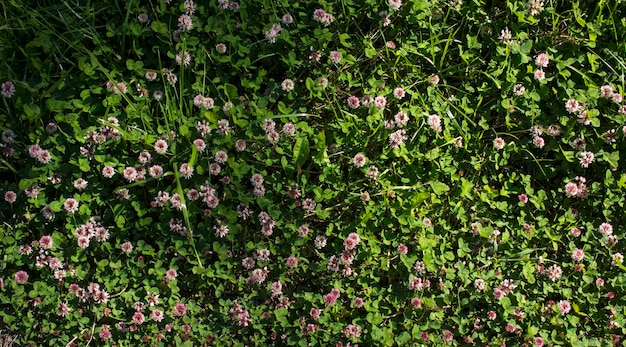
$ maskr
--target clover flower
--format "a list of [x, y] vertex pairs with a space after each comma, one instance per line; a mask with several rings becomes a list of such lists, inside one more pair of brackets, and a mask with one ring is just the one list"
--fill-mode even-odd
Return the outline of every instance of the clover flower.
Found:
[[599, 226], [599, 230], [601, 233], [602, 234], [606, 236], [614, 234], [613, 233], [613, 227], [610, 223], [604, 222]]
[[498, 38], [498, 40], [502, 43], [507, 44], [511, 44], [512, 42], [512, 34], [509, 28], [506, 28], [502, 29]]
[[13, 203], [17, 200], [17, 195], [15, 192], [11, 191], [7, 191], [6, 193], [5, 191], [4, 199], [5, 201], [12, 204]]
[[353, 95], [347, 99], [347, 103], [350, 108], [355, 109], [359, 107], [360, 106], [360, 102], [359, 98]]
[[79, 203], [76, 199], [72, 198], [67, 198], [69, 199], [66, 199], [63, 205], [65, 210], [69, 213], [74, 213], [79, 210], [78, 209]]
[[178, 275], [177, 271], [174, 269], [171, 268], [167, 270], [164, 278], [165, 282], [169, 282], [175, 279]]
[[143, 313], [139, 312], [135, 312], [132, 317], [133, 322], [139, 325], [143, 324], [145, 320], [145, 317]]
[[179, 317], [183, 316], [187, 313], [187, 309], [184, 303], [177, 302], [173, 310], [174, 315]]
[[548, 57], [545, 53], [541, 53], [536, 57], [535, 62], [536, 66], [540, 67], [547, 67], [550, 61]]
[[406, 135], [406, 130], [404, 129], [399, 129], [389, 135], [389, 146], [392, 148], [399, 148], [402, 143], [408, 139]]
[[281, 84], [282, 89], [287, 92], [289, 92], [293, 90], [295, 86], [295, 84], [293, 80], [289, 79], [285, 79]]
[[532, 141], [533, 145], [538, 148], [543, 148], [545, 145], [545, 141], [542, 137], [538, 136], [534, 136]]
[[151, 312], [151, 317], [153, 321], [157, 322], [161, 322], [164, 318], [164, 316], [163, 311], [159, 310], [160, 309], [156, 309]]
[[499, 137], [493, 140], [493, 145], [496, 150], [501, 150], [505, 147], [506, 143], [501, 137]]
[[394, 117], [396, 127], [397, 126], [401, 128], [402, 127], [406, 126], [409, 120], [409, 116], [404, 112], [400, 111]]
[[388, 0], [389, 5], [392, 10], [398, 10], [402, 5], [402, 1], [400, 0]]
[[66, 302], [62, 302], [58, 304], [58, 306], [59, 310], [58, 315], [62, 317], [65, 317], [71, 310], [68, 303]]
[[179, 28], [183, 31], [188, 31], [192, 29], [193, 25], [192, 20], [190, 16], [186, 14], [182, 14], [178, 19], [178, 24]]
[[133, 249], [132, 243], [130, 242], [125, 242], [121, 245], [121, 249], [123, 253], [129, 254]]
[[355, 167], [360, 168], [364, 166], [367, 161], [367, 159], [364, 154], [359, 153], [355, 155], [353, 159], [353, 163]]
[[579, 262], [583, 260], [585, 255], [583, 250], [578, 248], [573, 251], [571, 257], [574, 261]]
[[335, 64], [339, 64], [341, 62], [342, 56], [340, 52], [338, 51], [331, 51], [330, 56], [331, 61]]
[[178, 65], [183, 65], [186, 67], [188, 67], [190, 65], [191, 61], [191, 57], [189, 53], [185, 51], [183, 51], [176, 54], [175, 60]]
[[271, 43], [275, 43], [276, 41], [277, 36], [278, 36], [282, 29], [281, 25], [278, 23], [276, 23], [272, 25], [272, 27], [265, 32], [265, 36], [267, 40]]
[[283, 24], [288, 25], [292, 23], [293, 23], [293, 16], [290, 14], [284, 14], [281, 19]]
[[2, 94], [4, 98], [9, 98], [13, 96], [15, 92], [15, 87], [13, 82], [9, 81], [5, 82], [3, 82], [0, 86], [0, 94]]
[[298, 258], [297, 258], [293, 256], [289, 256], [286, 260], [287, 267], [288, 266], [293, 268], [296, 267], [298, 264]]
[[226, 53], [227, 49], [226, 45], [223, 43], [219, 43], [215, 45], [215, 48], [218, 53], [222, 54]]
[[612, 86], [608, 85], [603, 85], [600, 89], [602, 98], [608, 99], [612, 97], [614, 92]]
[[393, 94], [396, 99], [401, 99], [405, 97], [406, 93], [404, 89], [400, 87], [398, 87], [394, 89]]
[[558, 303], [558, 309], [561, 314], [564, 315], [569, 313], [571, 309], [571, 304], [566, 300], [560, 300]]
[[28, 273], [24, 271], [19, 271], [15, 273], [14, 278], [17, 284], [24, 284], [28, 281], [29, 277]]
[[53, 240], [51, 236], [47, 235], [43, 236], [42, 236], [39, 241], [39, 246], [43, 249], [48, 249], [52, 248], [53, 242]]
[[313, 19], [318, 22], [322, 23], [324, 26], [328, 26], [333, 22], [334, 18], [333, 14], [328, 13], [322, 9], [316, 9], [313, 14]]
[[431, 129], [435, 131], [436, 132], [440, 132], [442, 131], [441, 120], [439, 116], [435, 114], [429, 116], [427, 122]]
[[387, 101], [385, 97], [383, 96], [376, 96], [378, 97], [374, 98], [374, 106], [379, 109], [382, 110], [384, 109], [387, 103]]
[[167, 142], [164, 140], [160, 139], [155, 142], [154, 147], [155, 151], [160, 154], [163, 154], [167, 152], [168, 146]]
[[539, 0], [529, 0], [527, 4], [528, 9], [528, 13], [532, 16], [536, 16], [540, 14], [543, 11], [544, 7], [544, 2]]

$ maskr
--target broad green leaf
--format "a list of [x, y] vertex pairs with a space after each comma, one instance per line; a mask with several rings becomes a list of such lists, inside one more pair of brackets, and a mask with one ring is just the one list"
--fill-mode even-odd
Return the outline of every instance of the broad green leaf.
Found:
[[473, 183], [464, 178], [461, 178], [461, 193], [460, 195], [467, 198], [472, 198], [472, 193], [475, 186]]
[[618, 167], [619, 155], [619, 151], [614, 151], [616, 152], [604, 152], [603, 155], [603, 160], [607, 162], [611, 167]]
[[168, 34], [168, 29], [167, 25], [157, 21], [153, 21], [151, 24], [151, 26], [152, 30], [158, 33], [163, 34]]
[[115, 221], [118, 228], [123, 228], [125, 224], [126, 220], [124, 216], [122, 215], [118, 215], [115, 217]]
[[276, 319], [279, 322], [284, 326], [288, 326], [289, 325], [289, 321], [287, 319], [288, 310], [286, 308], [282, 308], [280, 309], [276, 309], [274, 312]]
[[524, 266], [522, 272], [523, 276], [524, 276], [528, 283], [533, 284], [535, 283], [535, 278], [534, 274], [536, 270], [534, 266], [531, 262], [527, 262]]
[[430, 185], [436, 195], [441, 195], [444, 193], [449, 191], [450, 190], [449, 186], [442, 182], [438, 181], [433, 181], [435, 182], [431, 182]]
[[347, 48], [351, 48], [352, 47], [352, 43], [348, 42], [348, 41], [350, 38], [349, 34], [345, 33], [341, 34], [339, 34], [339, 38], [340, 42], [343, 46]]
[[294, 166], [298, 167], [301, 166], [308, 160], [310, 151], [309, 148], [309, 143], [307, 138], [303, 137], [299, 137], [296, 141], [293, 147], [293, 156]]
[[87, 158], [81, 157], [78, 161], [80, 170], [84, 172], [88, 172], [91, 171], [90, 164], [89, 166], [89, 161]]

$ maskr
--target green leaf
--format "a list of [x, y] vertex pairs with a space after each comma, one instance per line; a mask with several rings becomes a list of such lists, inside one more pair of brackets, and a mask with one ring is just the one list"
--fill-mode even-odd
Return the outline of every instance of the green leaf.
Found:
[[535, 267], [534, 266], [531, 262], [527, 262], [524, 266], [522, 272], [523, 275], [529, 284], [534, 284], [536, 280], [534, 275], [535, 271]]
[[49, 204], [49, 205], [52, 211], [55, 212], [60, 212], [62, 209], [63, 204], [59, 201], [54, 201]]
[[493, 227], [489, 226], [484, 227], [481, 225], [480, 224], [478, 228], [479, 232], [479, 235], [484, 238], [489, 238], [489, 237], [493, 231], [494, 230]]
[[394, 344], [394, 333], [392, 329], [390, 328], [386, 328], [388, 329], [384, 329], [383, 342], [385, 346], [393, 346]]
[[238, 94], [237, 87], [234, 85], [227, 83], [225, 83], [222, 87], [227, 96], [229, 100], [237, 100], [238, 98]]
[[175, 251], [181, 255], [184, 256], [188, 255], [188, 253], [185, 247], [184, 246], [183, 241], [179, 240], [178, 239], [175, 243]]
[[115, 221], [118, 228], [123, 228], [124, 226], [126, 221], [123, 215], [119, 215], [115, 217]]
[[88, 172], [91, 171], [90, 165], [89, 164], [89, 160], [86, 158], [82, 157], [78, 159], [79, 169], [84, 172]]
[[[371, 332], [371, 336], [374, 341], [381, 341], [383, 337], [383, 331], [375, 326], [378, 324], [373, 324], [373, 326]], [[368, 319], [370, 316], [370, 314], [368, 314]]]
[[351, 48], [352, 46], [352, 44], [346, 40], [349, 40], [350, 38], [349, 34], [345, 33], [342, 34], [339, 34], [339, 38], [340, 42], [343, 46], [347, 48]]
[[511, 306], [511, 300], [507, 297], [503, 297], [499, 302], [502, 307], [506, 310], [508, 310]]
[[196, 146], [192, 144], [192, 154], [188, 164], [190, 166], [188, 167], [193, 167], [197, 159], [197, 151], [198, 153]]
[[618, 187], [622, 188], [622, 189], [626, 188], [626, 174], [622, 174], [620, 177], [619, 181], [617, 183]]
[[575, 152], [573, 151], [565, 151], [561, 146], [560, 148], [562, 153], [566, 161], [567, 160], [569, 162], [573, 162], [576, 160], [575, 157]]
[[529, 325], [527, 329], [527, 336], [536, 336], [540, 330], [539, 328]]
[[101, 259], [97, 264], [97, 268], [100, 270], [104, 270], [107, 266], [109, 263], [108, 259]]
[[276, 318], [277, 321], [280, 322], [283, 327], [289, 326], [289, 322], [287, 319], [288, 310], [286, 308], [282, 308], [274, 311]]
[[38, 116], [39, 112], [39, 107], [35, 105], [31, 105], [25, 104], [23, 106], [23, 110], [25, 114], [30, 122], [34, 122], [36, 120], [35, 117], [36, 113]]
[[126, 62], [126, 66], [128, 70], [134, 70], [135, 68], [135, 61], [131, 59], [128, 59]]
[[523, 54], [527, 55], [531, 53], [533, 42], [532, 40], [527, 40], [523, 42], [520, 48], [522, 54]]
[[367, 58], [371, 58], [375, 56], [376, 56], [377, 53], [375, 49], [371, 48], [365, 48], [365, 50], [364, 51]]
[[179, 128], [179, 132], [181, 136], [186, 137], [188, 137], [190, 133], [189, 130], [189, 128], [185, 125], [181, 125]]
[[151, 24], [151, 26], [152, 30], [158, 33], [166, 35], [168, 34], [168, 29], [167, 25], [164, 24], [157, 21], [153, 21]]
[[436, 195], [441, 195], [444, 193], [449, 191], [450, 189], [448, 185], [439, 181], [433, 181], [435, 182], [431, 182], [430, 185]]
[[307, 88], [309, 91], [313, 91], [315, 88], [316, 84], [314, 80], [309, 77], [307, 77], [305, 81], [305, 84]]
[[287, 107], [284, 103], [285, 102], [279, 101], [278, 104], [278, 109], [281, 114], [287, 114], [292, 113], [292, 110]]
[[607, 153], [609, 152], [604, 152], [603, 159], [605, 161], [612, 167], [618, 167], [619, 155], [619, 151], [614, 151], [616, 152]]
[[471, 200], [472, 196], [472, 193], [475, 186], [473, 183], [464, 178], [461, 178], [461, 194], [459, 194], [463, 197], [470, 198]]
[[433, 259], [432, 252], [425, 252], [424, 254], [423, 261], [425, 265], [427, 270], [431, 272], [436, 272], [437, 270], [437, 266], [434, 261]]
[[408, 332], [404, 331], [397, 337], [396, 338], [396, 342], [397, 342], [399, 346], [407, 345], [411, 339], [411, 335]]
[[293, 147], [293, 157], [294, 165], [297, 167], [301, 166], [308, 160], [310, 152], [308, 139], [304, 137], [299, 137], [296, 141]]

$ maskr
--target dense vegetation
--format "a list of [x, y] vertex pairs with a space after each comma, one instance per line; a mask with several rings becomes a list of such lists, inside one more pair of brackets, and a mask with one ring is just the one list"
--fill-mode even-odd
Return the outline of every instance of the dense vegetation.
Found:
[[383, 345], [618, 345], [626, 332], [624, 245], [625, 136], [626, 8], [621, 1], [356, 0], [326, 1], [249, 0], [244, 2], [175, 0], [32, 1], [6, 0], [0, 4], [3, 18], [0, 27], [0, 222], [0, 328], [24, 346], [146, 345], [150, 346]]

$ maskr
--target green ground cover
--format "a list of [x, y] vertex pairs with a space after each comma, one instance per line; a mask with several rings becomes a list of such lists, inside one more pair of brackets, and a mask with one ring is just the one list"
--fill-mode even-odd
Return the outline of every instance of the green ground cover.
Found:
[[167, 0], [35, 1], [5, 0], [0, 5], [0, 329], [24, 346], [260, 346], [277, 345], [320, 346], [466, 345], [513, 346], [609, 346], [622, 344], [626, 329], [624, 246], [625, 137], [626, 7], [623, 1], [353, 0], [329, 1], [242, 0]]

